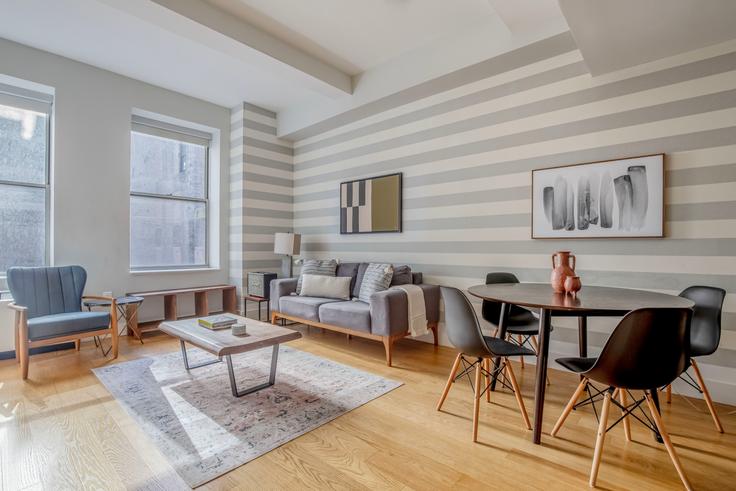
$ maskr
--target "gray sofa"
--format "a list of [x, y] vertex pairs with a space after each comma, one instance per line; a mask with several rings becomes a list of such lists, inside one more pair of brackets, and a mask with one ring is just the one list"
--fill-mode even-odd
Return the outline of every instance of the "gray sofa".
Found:
[[[270, 283], [270, 293], [271, 322], [276, 323], [278, 319], [287, 319], [292, 321], [366, 338], [382, 341], [385, 348], [387, 365], [391, 366], [392, 361], [391, 356], [392, 346], [395, 341], [408, 335], [408, 300], [405, 292], [397, 289], [391, 289], [373, 294], [368, 304], [357, 300], [363, 276], [368, 263], [339, 263], [335, 276], [352, 277], [351, 290], [354, 299], [350, 301], [295, 295], [298, 278], [277, 279]], [[410, 283], [418, 285], [423, 290], [425, 301], [428, 327], [433, 333], [435, 346], [438, 341], [437, 327], [439, 319], [440, 290], [438, 285], [423, 284], [421, 273], [412, 272], [408, 267], [396, 267], [392, 285]]]

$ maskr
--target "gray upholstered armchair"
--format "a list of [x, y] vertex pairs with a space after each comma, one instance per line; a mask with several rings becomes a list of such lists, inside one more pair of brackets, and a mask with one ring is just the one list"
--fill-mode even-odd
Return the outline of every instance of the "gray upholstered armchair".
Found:
[[[82, 296], [87, 277], [86, 271], [80, 266], [57, 267], [11, 268], [7, 270], [7, 282], [13, 298], [13, 303], [9, 306], [17, 312], [14, 320], [16, 359], [20, 362], [23, 381], [28, 378], [29, 349], [32, 348], [74, 341], [78, 351], [81, 338], [109, 334], [112, 341], [112, 355], [115, 359], [118, 354], [118, 339], [116, 303], [112, 297]], [[81, 309], [82, 299], [102, 299], [111, 301], [110, 312], [86, 312]]]

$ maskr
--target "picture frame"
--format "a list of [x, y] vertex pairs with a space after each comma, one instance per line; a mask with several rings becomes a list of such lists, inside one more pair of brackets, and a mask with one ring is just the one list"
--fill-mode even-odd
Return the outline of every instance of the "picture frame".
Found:
[[532, 170], [532, 214], [531, 239], [629, 238], [664, 238], [664, 153], [589, 162]]
[[402, 215], [403, 187], [403, 172], [388, 174], [340, 182], [340, 189], [339, 226], [341, 235], [380, 233], [401, 233], [403, 225]]

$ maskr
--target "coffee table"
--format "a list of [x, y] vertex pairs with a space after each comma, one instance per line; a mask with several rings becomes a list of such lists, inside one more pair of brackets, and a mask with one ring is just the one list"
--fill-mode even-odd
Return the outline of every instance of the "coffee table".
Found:
[[[232, 395], [237, 398], [274, 385], [280, 344], [300, 338], [301, 332], [232, 314], [226, 314], [247, 325], [247, 336], [236, 336], [232, 334], [230, 328], [219, 330], [210, 330], [199, 325], [197, 318], [162, 322], [158, 329], [178, 339], [179, 338], [185, 370], [189, 370], [221, 362], [224, 356], [227, 365]], [[269, 381], [265, 383], [240, 390], [238, 389], [232, 361], [232, 355], [260, 349], [272, 346], [272, 356]], [[218, 358], [193, 365], [189, 363], [186, 347], [186, 342], [193, 345], [216, 356]]]

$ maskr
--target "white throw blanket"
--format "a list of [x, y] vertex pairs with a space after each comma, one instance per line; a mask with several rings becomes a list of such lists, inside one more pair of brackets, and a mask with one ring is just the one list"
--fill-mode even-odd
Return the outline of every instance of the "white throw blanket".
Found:
[[392, 286], [391, 289], [400, 289], [406, 293], [408, 301], [408, 320], [409, 330], [412, 337], [416, 337], [428, 333], [425, 301], [423, 291], [419, 286], [410, 284]]

